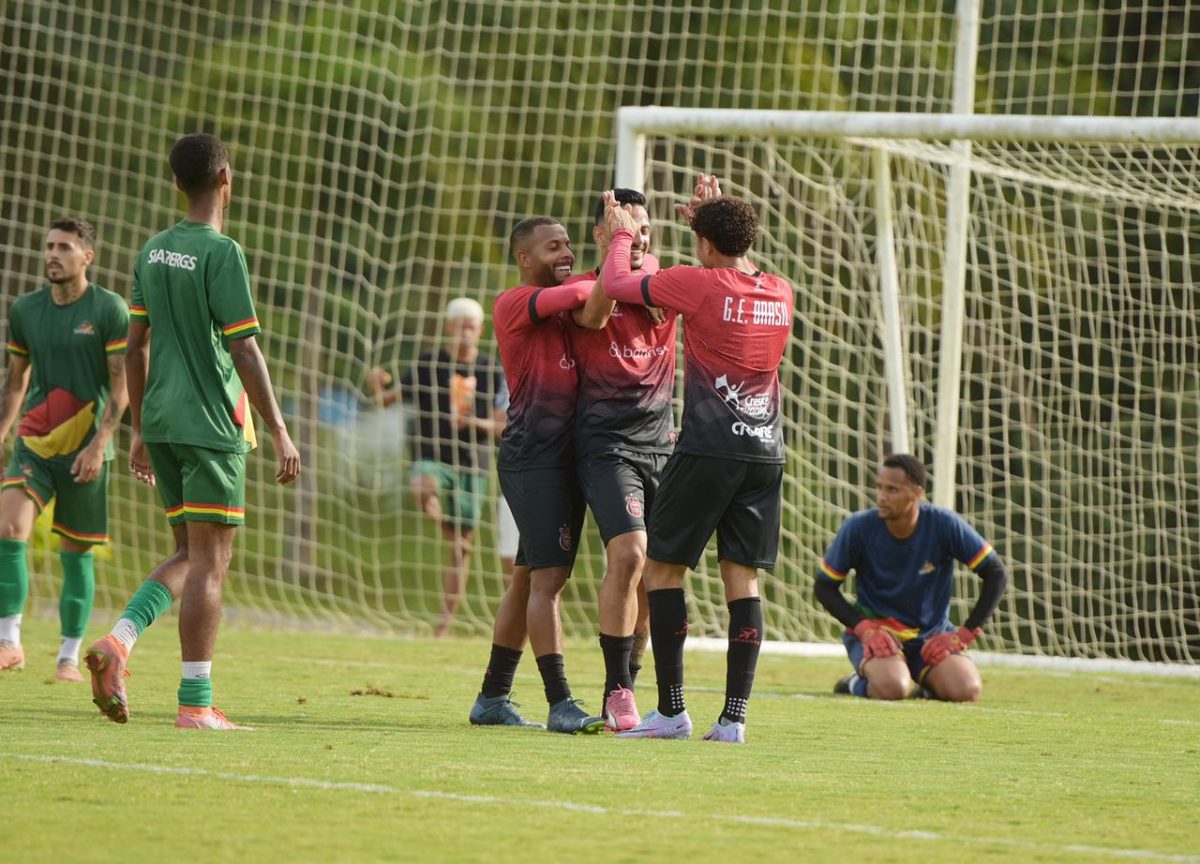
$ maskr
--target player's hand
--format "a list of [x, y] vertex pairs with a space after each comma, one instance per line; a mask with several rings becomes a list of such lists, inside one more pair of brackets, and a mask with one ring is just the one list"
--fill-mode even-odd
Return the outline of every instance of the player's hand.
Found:
[[623, 205], [618, 202], [613, 192], [609, 190], [604, 192], [602, 196], [605, 207], [605, 227], [610, 236], [619, 230], [627, 230], [632, 234], [636, 235], [639, 229], [638, 222], [633, 218], [631, 205]]
[[651, 306], [647, 306], [646, 310], [653, 324], [656, 325], [663, 324], [666, 320], [666, 313], [661, 307]]
[[92, 442], [78, 454], [69, 471], [77, 484], [85, 484], [98, 478], [103, 467], [104, 455], [104, 449], [96, 446], [96, 441]]
[[968, 647], [981, 633], [981, 628], [969, 629], [963, 626], [956, 631], [939, 633], [927, 639], [921, 650], [921, 658], [930, 665], [936, 666], [952, 655], [961, 651]]
[[144, 443], [139, 432], [135, 432], [131, 440], [129, 465], [131, 473], [140, 481], [151, 487], [156, 486], [156, 479], [147, 455]]
[[366, 376], [366, 385], [368, 393], [375, 395], [392, 383], [392, 375], [384, 369], [380, 367], [373, 367], [368, 372]]
[[900, 645], [896, 638], [877, 621], [872, 619], [863, 619], [854, 627], [852, 631], [862, 644], [864, 649], [863, 660], [887, 657], [895, 655], [900, 651]]
[[283, 485], [291, 483], [299, 474], [301, 469], [299, 453], [287, 431], [284, 429], [272, 435], [279, 466], [276, 475], [276, 482]]
[[685, 218], [690, 224], [694, 216], [694, 209], [705, 201], [721, 196], [719, 182], [715, 175], [706, 175], [701, 173], [698, 177], [693, 196], [688, 203], [675, 205], [675, 211]]

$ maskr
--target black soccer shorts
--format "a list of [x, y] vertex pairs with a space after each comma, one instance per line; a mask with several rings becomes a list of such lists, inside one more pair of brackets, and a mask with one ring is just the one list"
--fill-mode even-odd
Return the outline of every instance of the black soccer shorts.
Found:
[[520, 537], [515, 563], [534, 569], [574, 565], [586, 509], [573, 466], [512, 469], [501, 468], [498, 472], [501, 487], [516, 522]]
[[649, 514], [653, 510], [656, 494], [667, 455], [619, 449], [597, 452], [584, 457], [576, 465], [583, 495], [596, 520], [603, 541], [606, 546], [614, 537], [633, 531], [645, 531]]
[[781, 513], [782, 464], [745, 461], [678, 452], [670, 457], [664, 470], [649, 523], [648, 557], [657, 561], [696, 567], [714, 530], [718, 533], [718, 559], [766, 570], [774, 570], [778, 553]]

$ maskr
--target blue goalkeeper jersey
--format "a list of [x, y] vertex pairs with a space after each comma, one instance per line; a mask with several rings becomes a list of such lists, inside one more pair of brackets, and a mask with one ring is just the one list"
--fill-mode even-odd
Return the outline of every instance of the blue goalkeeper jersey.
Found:
[[915, 533], [902, 541], [891, 534], [875, 508], [855, 513], [845, 520], [821, 562], [821, 577], [841, 584], [852, 570], [856, 575], [856, 605], [871, 618], [891, 618], [904, 626], [898, 634], [905, 640], [947, 629], [955, 560], [974, 570], [993, 552], [992, 547], [958, 513], [922, 502]]

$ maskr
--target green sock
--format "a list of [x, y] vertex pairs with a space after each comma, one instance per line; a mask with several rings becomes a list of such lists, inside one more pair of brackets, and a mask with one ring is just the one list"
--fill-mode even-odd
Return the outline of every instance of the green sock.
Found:
[[137, 590], [128, 603], [122, 617], [135, 624], [139, 637], [142, 632], [171, 607], [174, 599], [166, 587], [157, 581], [147, 579]]
[[182, 706], [197, 707], [211, 707], [213, 702], [212, 695], [212, 683], [210, 678], [182, 678], [178, 691], [178, 704]]
[[81, 638], [84, 634], [92, 609], [95, 590], [94, 569], [94, 554], [90, 551], [81, 553], [60, 550], [60, 560], [62, 565], [64, 578], [60, 606], [61, 636], [69, 638]]
[[0, 617], [9, 617], [21, 614], [29, 592], [29, 583], [25, 540], [0, 539]]

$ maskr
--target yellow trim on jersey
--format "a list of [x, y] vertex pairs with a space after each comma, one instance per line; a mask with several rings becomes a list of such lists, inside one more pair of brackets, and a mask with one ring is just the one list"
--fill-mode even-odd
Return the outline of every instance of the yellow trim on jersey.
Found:
[[984, 547], [980, 551], [976, 556], [966, 563], [967, 568], [973, 570], [993, 551], [993, 547], [989, 544], [985, 543]]
[[149, 318], [147, 307], [143, 306], [130, 306], [130, 316], [136, 318]]
[[259, 320], [255, 317], [253, 318], [244, 320], [239, 322], [235, 322], [222, 329], [222, 333], [227, 337], [239, 334], [249, 330], [259, 328]]
[[838, 582], [842, 582], [846, 579], [847, 575], [846, 573], [841, 573], [832, 568], [828, 563], [822, 560], [820, 567], [821, 571], [832, 579]]
[[115, 340], [106, 344], [106, 352], [111, 353], [126, 350], [127, 344], [127, 339], [118, 339], [120, 340]]
[[17, 343], [11, 341], [7, 343], [7, 351], [10, 353], [17, 354], [23, 356], [28, 356], [29, 352], [25, 347]]

